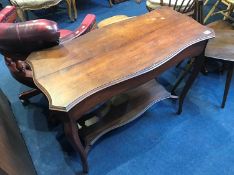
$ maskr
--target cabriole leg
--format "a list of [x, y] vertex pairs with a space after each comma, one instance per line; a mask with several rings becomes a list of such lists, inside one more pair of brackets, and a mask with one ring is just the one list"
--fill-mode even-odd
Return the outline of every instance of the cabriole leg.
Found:
[[78, 130], [77, 125], [75, 120], [69, 118], [69, 120], [64, 123], [64, 131], [67, 138], [75, 150], [80, 154], [83, 170], [84, 173], [88, 173], [88, 169], [87, 154], [86, 154], [83, 146], [80, 140], [79, 133], [78, 135]]

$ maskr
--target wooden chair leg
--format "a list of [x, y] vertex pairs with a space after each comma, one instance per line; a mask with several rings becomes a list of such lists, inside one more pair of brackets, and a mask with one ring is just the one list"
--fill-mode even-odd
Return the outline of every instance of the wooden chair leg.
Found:
[[27, 11], [25, 11], [19, 8], [17, 8], [17, 16], [19, 17], [20, 21], [24, 22], [25, 21], [29, 18], [28, 17]]
[[233, 12], [234, 6], [233, 4], [228, 4], [227, 11], [224, 16], [223, 20], [227, 20], [228, 18], [231, 14]]
[[206, 17], [204, 19], [204, 25], [207, 21], [213, 14], [221, 0], [217, 0], [217, 2], [216, 2], [208, 13]]
[[224, 108], [225, 106], [226, 101], [230, 86], [233, 72], [234, 66], [234, 64], [233, 64], [229, 66], [226, 78], [225, 88], [223, 98], [221, 107]]
[[42, 92], [40, 90], [36, 89], [33, 89], [26, 91], [20, 94], [19, 97], [19, 98], [23, 104], [27, 104], [29, 102], [29, 98], [33, 97], [40, 94]]
[[72, 15], [72, 10], [71, 6], [72, 6], [71, 0], [66, 0], [67, 5], [68, 15], [71, 21], [74, 21], [74, 19]]
[[204, 6], [208, 4], [209, 0], [205, 0], [204, 5]]
[[78, 15], [77, 9], [76, 6], [76, 0], [72, 0], [73, 11], [74, 15], [74, 20], [76, 20]]

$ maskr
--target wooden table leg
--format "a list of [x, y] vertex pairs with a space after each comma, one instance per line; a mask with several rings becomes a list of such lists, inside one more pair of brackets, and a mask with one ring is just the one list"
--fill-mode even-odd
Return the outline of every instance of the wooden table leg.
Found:
[[194, 65], [192, 72], [185, 85], [180, 96], [179, 97], [179, 106], [177, 114], [181, 114], [182, 110], [182, 106], [184, 101], [184, 99], [186, 96], [193, 83], [200, 71], [203, 65], [205, 58], [203, 54], [195, 58]]
[[84, 173], [88, 173], [88, 169], [87, 154], [86, 155], [85, 150], [82, 144], [78, 133], [78, 129], [76, 121], [73, 120], [69, 114], [65, 117], [68, 117], [68, 120], [64, 122], [64, 130], [66, 137], [69, 141], [75, 150], [76, 151], [80, 154], [83, 170]]
[[224, 108], [225, 106], [226, 101], [227, 97], [231, 82], [233, 72], [234, 66], [234, 64], [232, 63], [228, 63], [231, 65], [228, 65], [228, 70], [226, 80], [224, 93], [221, 107]]
[[191, 69], [194, 63], [193, 64], [193, 60], [190, 60], [190, 63], [186, 63], [188, 64], [183, 68], [185, 70], [182, 70], [175, 83], [171, 91], [171, 94], [175, 95], [175, 91], [182, 81], [189, 73], [189, 72]]

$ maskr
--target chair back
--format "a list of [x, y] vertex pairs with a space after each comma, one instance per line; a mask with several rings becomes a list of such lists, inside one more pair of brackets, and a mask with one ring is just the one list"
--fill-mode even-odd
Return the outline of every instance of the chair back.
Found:
[[203, 24], [203, 0], [147, 0], [147, 3], [146, 3], [148, 11], [154, 10], [158, 8], [160, 8], [160, 6], [167, 6], [180, 13], [193, 17], [198, 22]]

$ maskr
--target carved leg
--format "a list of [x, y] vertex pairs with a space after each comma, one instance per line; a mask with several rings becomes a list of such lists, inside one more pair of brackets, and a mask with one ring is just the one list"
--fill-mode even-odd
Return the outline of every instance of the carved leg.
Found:
[[196, 57], [194, 62], [194, 66], [191, 74], [185, 85], [179, 98], [179, 105], [178, 112], [176, 113], [180, 114], [182, 111], [182, 107], [184, 99], [186, 95], [193, 83], [200, 71], [203, 65], [205, 57], [203, 55], [199, 55], [201, 56]]
[[233, 72], [234, 66], [234, 64], [229, 63], [232, 65], [229, 65], [226, 79], [225, 88], [223, 98], [221, 107], [224, 108], [225, 106], [226, 101], [227, 97], [231, 82]]
[[78, 132], [78, 130], [77, 125], [75, 120], [69, 119], [69, 121], [66, 121], [64, 124], [64, 131], [67, 138], [75, 150], [80, 154], [84, 173], [88, 173], [88, 168], [87, 155], [81, 142], [80, 139]]
[[26, 91], [20, 94], [19, 97], [19, 98], [24, 105], [26, 103], [29, 102], [29, 98], [33, 97], [40, 94], [42, 92], [40, 90], [36, 89], [32, 89], [27, 91]]

